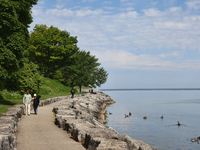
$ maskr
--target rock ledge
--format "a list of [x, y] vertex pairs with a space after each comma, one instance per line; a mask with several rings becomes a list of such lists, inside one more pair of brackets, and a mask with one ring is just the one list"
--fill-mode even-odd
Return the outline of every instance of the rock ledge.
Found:
[[155, 150], [157, 149], [149, 145], [142, 141], [133, 139], [126, 135], [122, 135], [112, 128], [104, 125], [105, 120], [104, 115], [105, 111], [105, 107], [109, 104], [116, 103], [109, 96], [101, 92], [97, 92], [93, 93], [88, 93], [83, 96], [79, 97], [75, 97], [74, 99], [68, 99], [52, 109], [56, 113], [55, 120], [55, 124], [62, 128], [72, 135], [70, 136], [75, 140], [83, 143], [84, 147], [88, 150]]

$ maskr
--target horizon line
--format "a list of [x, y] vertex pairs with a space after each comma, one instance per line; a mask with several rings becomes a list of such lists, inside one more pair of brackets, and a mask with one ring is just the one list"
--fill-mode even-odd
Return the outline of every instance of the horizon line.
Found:
[[110, 89], [98, 89], [101, 91], [109, 91], [113, 90], [111, 91], [116, 90], [124, 90], [122, 91], [129, 90], [200, 90], [200, 88], [120, 88], [122, 89], [118, 88], [120, 89], [108, 88]]

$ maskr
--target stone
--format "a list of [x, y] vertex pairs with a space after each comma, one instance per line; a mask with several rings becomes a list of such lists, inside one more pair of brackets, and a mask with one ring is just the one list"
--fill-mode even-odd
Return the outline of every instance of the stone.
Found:
[[117, 131], [110, 127], [105, 126], [103, 123], [105, 120], [105, 108], [107, 105], [115, 103], [115, 101], [111, 99], [111, 97], [101, 92], [96, 92], [96, 94], [90, 93], [85, 94], [85, 96], [77, 97], [73, 99], [67, 100], [61, 104], [53, 108], [53, 110], [56, 114], [55, 119], [55, 124], [62, 128], [72, 135], [70, 136], [75, 140], [83, 143], [87, 150], [110, 150], [108, 149], [117, 150], [155, 150], [157, 149], [142, 141], [133, 139], [128, 136], [125, 136], [117, 132]]

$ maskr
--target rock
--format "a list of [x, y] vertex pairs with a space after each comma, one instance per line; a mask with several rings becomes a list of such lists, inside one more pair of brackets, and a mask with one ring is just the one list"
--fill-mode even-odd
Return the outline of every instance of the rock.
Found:
[[96, 94], [88, 93], [84, 95], [86, 96], [77, 97], [73, 99], [69, 99], [61, 104], [53, 108], [53, 110], [56, 114], [55, 120], [55, 124], [62, 128], [72, 135], [70, 136], [78, 142], [82, 142], [85, 147], [89, 150], [110, 150], [108, 149], [117, 150], [156, 150], [155, 148], [149, 145], [142, 141], [133, 139], [128, 136], [125, 136], [119, 133], [115, 130], [110, 127], [105, 126], [103, 123], [105, 120], [105, 108], [107, 105], [115, 103], [109, 96], [101, 92], [96, 92]]
[[[25, 107], [24, 105], [16, 105], [13, 107], [8, 108], [8, 112], [1, 114], [0, 121], [0, 150], [16, 150], [16, 138], [15, 134], [17, 131], [17, 122], [21, 120], [24, 113]], [[69, 98], [72, 96], [61, 96], [63, 97], [58, 97], [47, 99], [43, 101], [40, 101], [40, 105], [38, 106], [43, 106], [60, 100]], [[71, 116], [74, 118], [74, 114], [76, 114], [76, 112], [71, 111], [73, 112]], [[33, 108], [33, 104], [31, 101], [31, 109]], [[75, 95], [75, 97], [78, 97], [83, 95]], [[59, 124], [62, 124], [60, 121]], [[63, 111], [62, 114], [64, 113]], [[65, 126], [65, 121], [64, 124]], [[64, 107], [63, 109], [65, 109]], [[67, 111], [66, 113], [68, 113]]]
[[6, 135], [0, 135], [0, 150], [16, 150], [16, 138], [13, 134], [10, 134]]

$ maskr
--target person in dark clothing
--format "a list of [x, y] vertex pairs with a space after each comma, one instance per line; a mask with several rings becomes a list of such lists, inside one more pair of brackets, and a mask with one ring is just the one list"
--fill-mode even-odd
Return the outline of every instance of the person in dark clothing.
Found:
[[32, 100], [33, 100], [33, 105], [35, 114], [37, 115], [38, 110], [38, 106], [40, 102], [40, 100], [39, 100], [41, 96], [39, 94], [38, 97], [35, 93], [34, 96]]
[[71, 91], [72, 97], [73, 99], [74, 97], [75, 91], [73, 87]]

